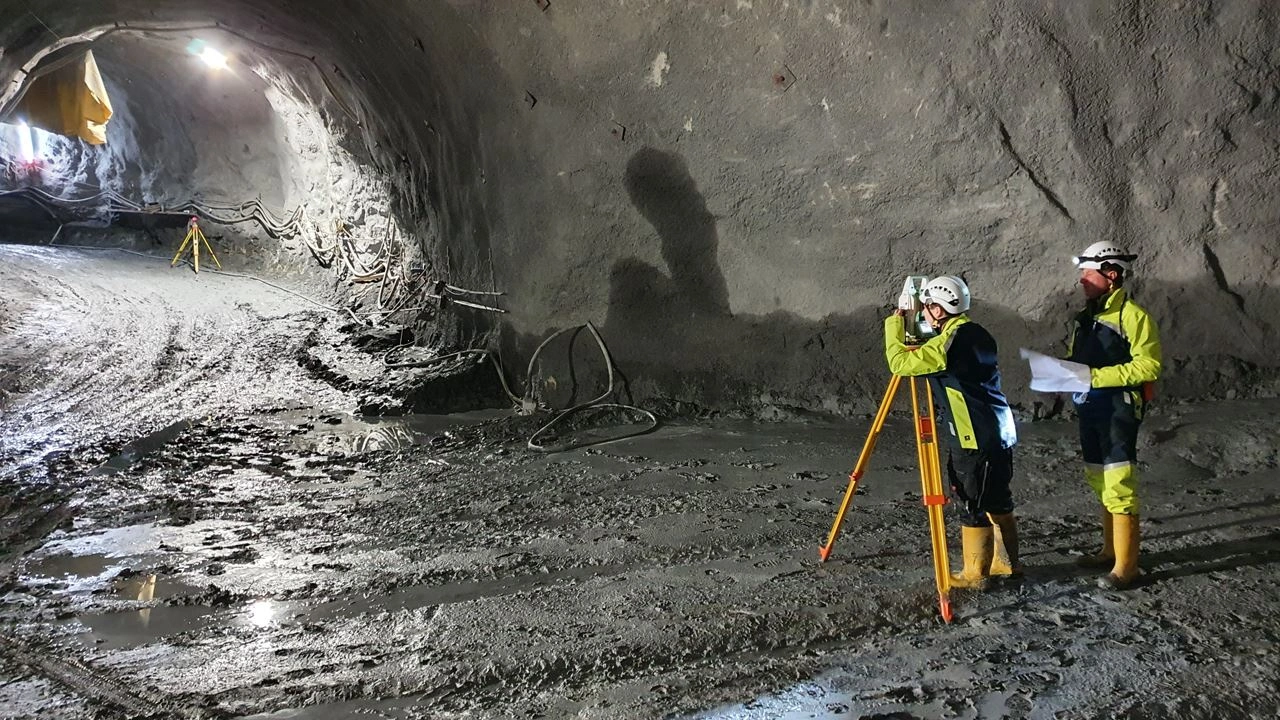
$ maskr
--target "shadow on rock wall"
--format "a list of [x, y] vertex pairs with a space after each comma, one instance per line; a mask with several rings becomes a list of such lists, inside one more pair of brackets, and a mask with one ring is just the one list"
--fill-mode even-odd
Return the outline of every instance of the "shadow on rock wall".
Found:
[[[645, 148], [633, 155], [627, 165], [625, 185], [632, 204], [656, 230], [661, 242], [661, 255], [669, 271], [662, 298], [672, 301], [663, 308], [684, 315], [715, 317], [728, 317], [730, 313], [727, 288], [717, 257], [718, 239], [715, 217], [709, 210], [683, 160], [676, 154]], [[631, 265], [613, 269], [611, 280], [615, 292], [611, 294], [610, 305], [630, 303], [627, 290], [644, 293], [649, 283], [661, 275], [658, 270], [637, 261], [631, 261]], [[627, 284], [633, 271], [640, 284], [617, 293], [620, 284]]]
[[[898, 288], [884, 288], [886, 305], [860, 307], [812, 321], [782, 310], [764, 315], [739, 315], [730, 311], [725, 279], [717, 258], [716, 222], [680, 156], [645, 147], [629, 161], [624, 185], [634, 206], [655, 228], [665, 269], [633, 256], [615, 261], [609, 273], [609, 307], [602, 333], [617, 364], [629, 379], [616, 384], [627, 400], [638, 400], [668, 411], [705, 407], [774, 417], [799, 411], [847, 414], [874, 410], [889, 378], [884, 364], [881, 323]], [[1224, 329], [1222, 313], [1234, 312], [1243, 296], [1256, 308], [1280, 300], [1277, 289], [1235, 290], [1227, 294], [1209, 275], [1197, 284], [1135, 283], [1134, 291], [1156, 316], [1165, 337], [1167, 372], [1161, 389], [1165, 396], [1190, 397], [1274, 394], [1277, 374], [1258, 350], [1257, 337], [1271, 330], [1253, 319]], [[1078, 292], [1064, 289], [1074, 278], [1074, 270], [1066, 268], [1061, 289], [1032, 303], [1047, 310], [1041, 320], [1030, 320], [1013, 309], [982, 303], [980, 288], [971, 316], [991, 331], [999, 343], [1006, 390], [1012, 402], [1030, 413], [1053, 405], [1053, 398], [1029, 391], [1027, 365], [1017, 356], [1020, 346], [1061, 354], [1071, 319], [1084, 302]], [[604, 384], [599, 350], [580, 333], [576, 341], [561, 342], [541, 355], [538, 371], [543, 397], [562, 407], [599, 393]], [[516, 342], [525, 358], [540, 338], [526, 336]], [[966, 268], [931, 268], [936, 272], [964, 272]]]

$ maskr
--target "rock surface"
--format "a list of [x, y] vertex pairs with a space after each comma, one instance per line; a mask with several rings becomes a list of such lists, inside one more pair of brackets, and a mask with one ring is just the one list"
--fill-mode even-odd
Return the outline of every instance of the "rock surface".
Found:
[[[1137, 292], [1163, 325], [1169, 362], [1165, 393], [1184, 397], [1275, 392], [1275, 362], [1263, 341], [1274, 334], [1275, 186], [1277, 160], [1276, 5], [1261, 0], [1061, 3], [1048, 0], [984, 0], [957, 5], [859, 0], [586, 3], [569, 0], [499, 4], [458, 0], [377, 4], [160, 0], [150, 3], [0, 3], [6, 77], [52, 41], [27, 10], [63, 38], [120, 20], [142, 26], [215, 20], [238, 33], [316, 58], [318, 67], [229, 38], [299, 82], [299, 96], [324, 107], [330, 132], [392, 186], [395, 213], [443, 275], [464, 286], [505, 289], [512, 314], [500, 321], [505, 351], [525, 357], [549, 331], [591, 320], [599, 325], [638, 396], [758, 410], [793, 407], [848, 413], [872, 404], [882, 382], [874, 322], [907, 272], [961, 273], [977, 297], [975, 313], [1000, 339], [1014, 399], [1029, 403], [1016, 350], [1020, 344], [1052, 349], [1076, 300], [1069, 257], [1099, 237], [1125, 242], [1142, 255]], [[225, 158], [210, 158], [211, 182], [233, 183], [242, 146], [229, 142]], [[223, 131], [188, 122], [194, 142]], [[164, 104], [148, 109], [158, 117], [180, 111]], [[135, 109], [140, 143], [152, 143]], [[548, 362], [546, 373], [563, 379], [565, 369]]]

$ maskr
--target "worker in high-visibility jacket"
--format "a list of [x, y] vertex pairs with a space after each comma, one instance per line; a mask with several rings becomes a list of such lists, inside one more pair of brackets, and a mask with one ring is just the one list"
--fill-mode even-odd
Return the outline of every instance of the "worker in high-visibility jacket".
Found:
[[1156, 323], [1123, 287], [1136, 257], [1110, 241], [1092, 243], [1074, 262], [1080, 271], [1080, 283], [1087, 300], [1085, 309], [1076, 316], [1067, 359], [1089, 366], [1090, 390], [1075, 395], [1086, 480], [1102, 504], [1103, 543], [1100, 552], [1081, 558], [1080, 565], [1112, 568], [1098, 583], [1104, 588], [1125, 589], [1138, 577], [1139, 521], [1136, 462], [1137, 435], [1150, 395], [1148, 390], [1160, 375], [1162, 354]]
[[960, 278], [945, 275], [926, 282], [920, 293], [926, 319], [937, 334], [918, 346], [905, 344], [904, 310], [900, 309], [884, 323], [885, 352], [890, 371], [898, 376], [926, 376], [950, 433], [947, 469], [951, 490], [961, 508], [963, 571], [951, 576], [954, 587], [984, 589], [990, 577], [1019, 574], [1018, 541], [1011, 487], [1014, 448], [1017, 438], [1013, 415], [1001, 388], [996, 342], [990, 334], [967, 315], [971, 305], [970, 290]]

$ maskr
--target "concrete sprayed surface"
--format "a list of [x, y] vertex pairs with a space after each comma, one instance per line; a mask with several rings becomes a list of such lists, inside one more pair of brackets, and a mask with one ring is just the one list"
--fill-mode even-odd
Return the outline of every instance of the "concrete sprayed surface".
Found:
[[[1280, 666], [1274, 596], [1280, 550], [1280, 497], [1275, 488], [1280, 400], [1162, 405], [1143, 429], [1145, 584], [1129, 594], [1103, 592], [1071, 561], [1097, 540], [1095, 507], [1080, 477], [1072, 423], [1062, 419], [1023, 424], [1017, 484], [1027, 577], [983, 595], [954, 593], [955, 623], [938, 620], [910, 429], [902, 417], [890, 420], [831, 561], [816, 558], [869, 422], [674, 422], [644, 436], [548, 456], [525, 450], [524, 441], [542, 421], [498, 412], [369, 418], [356, 412], [360, 381], [331, 385], [297, 354], [319, 352], [292, 325], [322, 328], [334, 320], [294, 297], [243, 279], [200, 275], [137, 256], [6, 246], [0, 295], [9, 344], [4, 422], [7, 547], [35, 538], [26, 555], [13, 559], [4, 597], [0, 700], [6, 717], [98, 718], [146, 715], [271, 718], [836, 718], [1275, 717]], [[336, 342], [350, 379], [369, 360]], [[620, 432], [607, 416], [582, 433]], [[196, 335], [213, 356], [187, 350]]]

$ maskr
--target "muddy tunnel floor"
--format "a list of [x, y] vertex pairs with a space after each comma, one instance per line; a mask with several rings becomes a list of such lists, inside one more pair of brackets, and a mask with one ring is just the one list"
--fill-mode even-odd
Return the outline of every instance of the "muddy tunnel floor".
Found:
[[648, 435], [547, 456], [524, 449], [535, 420], [497, 411], [374, 418], [357, 412], [377, 373], [372, 359], [343, 345], [335, 318], [292, 296], [232, 278], [190, 274], [141, 257], [0, 245], [0, 321], [3, 325], [3, 635], [0, 639], [0, 705], [6, 718], [105, 718], [135, 716], [294, 718], [835, 718], [1276, 717], [1280, 668], [1275, 590], [1280, 574], [1280, 492], [1276, 484], [1278, 400], [1163, 405], [1143, 429], [1143, 584], [1129, 593], [1103, 591], [1072, 561], [1096, 541], [1095, 511], [1077, 464], [1074, 425], [1067, 419], [1023, 423], [1016, 486], [1027, 576], [981, 594], [954, 592], [955, 623], [938, 620], [912, 436], [905, 418], [891, 419], [831, 561], [816, 561], [869, 420], [791, 422], [669, 421]]

